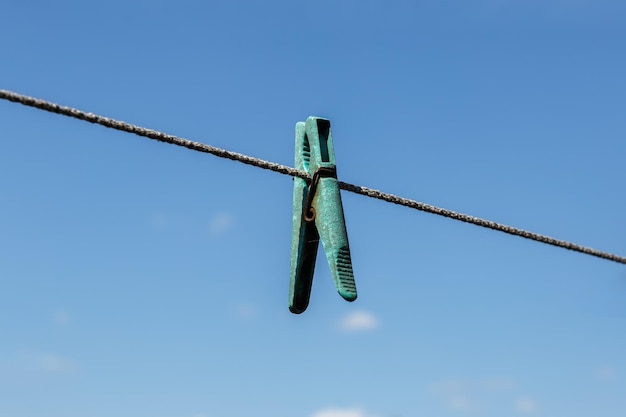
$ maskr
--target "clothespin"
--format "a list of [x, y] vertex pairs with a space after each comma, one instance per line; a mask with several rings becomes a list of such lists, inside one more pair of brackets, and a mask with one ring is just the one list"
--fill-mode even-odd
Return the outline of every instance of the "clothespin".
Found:
[[357, 295], [344, 216], [336, 170], [335, 156], [329, 120], [310, 116], [305, 122], [297, 122], [296, 130], [295, 168], [308, 173], [312, 176], [310, 183], [302, 178], [294, 178], [292, 246], [289, 308], [292, 313], [299, 314], [306, 310], [309, 301], [319, 241], [321, 240], [337, 290], [346, 301], [355, 301]]

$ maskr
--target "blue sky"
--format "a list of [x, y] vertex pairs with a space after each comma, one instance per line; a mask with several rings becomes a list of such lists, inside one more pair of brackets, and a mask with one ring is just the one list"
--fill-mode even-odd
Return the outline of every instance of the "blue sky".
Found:
[[[294, 316], [287, 309], [290, 259], [292, 182], [288, 177], [9, 103], [0, 101], [0, 417], [273, 417], [622, 416], [626, 414], [626, 272], [624, 266], [346, 193], [342, 194], [359, 298], [348, 304], [336, 294], [324, 256], [319, 255], [309, 310]], [[287, 165], [293, 165], [295, 123], [313, 114], [331, 119], [340, 179], [620, 254], [626, 254], [624, 180], [626, 84], [626, 2], [606, 0], [339, 1], [196, 1], [22, 2], [10, 0], [2, 4], [0, 87]]]

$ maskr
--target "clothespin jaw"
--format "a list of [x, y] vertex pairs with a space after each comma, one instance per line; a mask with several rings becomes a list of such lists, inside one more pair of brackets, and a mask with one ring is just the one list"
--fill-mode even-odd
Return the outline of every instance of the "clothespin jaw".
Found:
[[309, 302], [313, 276], [319, 243], [321, 239], [335, 285], [340, 295], [348, 301], [353, 301], [357, 298], [348, 240], [336, 169], [334, 150], [329, 120], [310, 116], [306, 122], [297, 122], [296, 127], [296, 139], [295, 168], [309, 173], [312, 177], [310, 184], [302, 178], [294, 178], [292, 247], [289, 308], [292, 313], [299, 314], [306, 310]]

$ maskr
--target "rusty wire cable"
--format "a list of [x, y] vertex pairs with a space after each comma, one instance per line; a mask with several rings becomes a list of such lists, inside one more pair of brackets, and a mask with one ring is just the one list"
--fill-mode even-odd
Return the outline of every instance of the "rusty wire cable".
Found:
[[[31, 107], [101, 125], [106, 127], [163, 142], [237, 161], [260, 168], [269, 170], [294, 177], [298, 177], [310, 181], [310, 176], [305, 172], [283, 165], [215, 147], [113, 119], [86, 112], [73, 108], [59, 105], [54, 103], [5, 90], [0, 90], [0, 99], [18, 103]], [[551, 237], [491, 221], [413, 200], [386, 193], [370, 188], [339, 181], [339, 187], [344, 190], [358, 194], [441, 216], [543, 243], [619, 263], [626, 264], [626, 257], [620, 256]]]

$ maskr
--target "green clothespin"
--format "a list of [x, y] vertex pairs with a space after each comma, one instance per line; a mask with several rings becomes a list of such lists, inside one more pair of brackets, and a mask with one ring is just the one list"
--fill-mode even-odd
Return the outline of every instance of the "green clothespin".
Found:
[[303, 178], [294, 178], [292, 246], [289, 308], [292, 313], [299, 314], [305, 311], [309, 302], [315, 264], [320, 238], [326, 255], [337, 290], [342, 297], [348, 301], [354, 301], [357, 296], [338, 180], [337, 179], [335, 158], [329, 120], [310, 116], [305, 122], [297, 122], [296, 130], [295, 168], [313, 175], [309, 185]]

